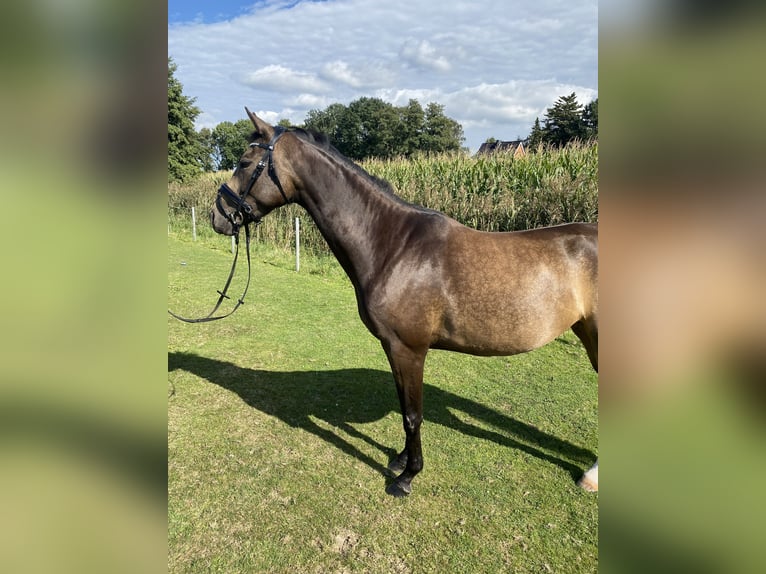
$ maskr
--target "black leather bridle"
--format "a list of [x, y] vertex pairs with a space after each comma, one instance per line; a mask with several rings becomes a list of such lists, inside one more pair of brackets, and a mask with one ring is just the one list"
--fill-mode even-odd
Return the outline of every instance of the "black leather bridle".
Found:
[[[223, 289], [218, 291], [219, 297], [217, 302], [211, 312], [205, 317], [191, 319], [183, 317], [168, 310], [169, 314], [179, 320], [189, 323], [197, 323], [208, 322], [225, 318], [232, 314], [242, 305], [250, 283], [251, 271], [250, 243], [251, 237], [250, 223], [260, 224], [260, 220], [252, 216], [252, 208], [245, 200], [263, 171], [268, 165], [268, 174], [279, 190], [286, 203], [290, 202], [277, 176], [273, 163], [272, 152], [277, 141], [286, 130], [278, 125], [269, 144], [257, 143], [251, 143], [250, 148], [257, 147], [265, 150], [248, 183], [242, 192], [238, 195], [225, 183], [219, 188], [216, 198], [216, 205], [219, 210], [233, 226], [236, 247], [235, 255], [230, 272]], [[239, 250], [239, 230], [243, 225], [245, 229], [248, 276], [244, 291], [233, 308], [226, 314], [214, 316], [224, 299], [230, 299], [227, 293], [235, 271]], [[234, 202], [234, 211], [229, 211], [224, 207], [223, 196]]]
[[[219, 210], [233, 226], [236, 233], [241, 225], [256, 221], [252, 214], [252, 207], [247, 203], [246, 199], [264, 169], [268, 166], [268, 174], [280, 192], [286, 203], [290, 202], [276, 174], [272, 154], [275, 144], [285, 132], [285, 128], [277, 126], [273, 136], [268, 144], [255, 142], [250, 144], [251, 148], [257, 147], [265, 150], [259, 162], [253, 172], [247, 184], [238, 196], [226, 183], [222, 184], [218, 191], [216, 199], [216, 205]], [[234, 210], [228, 211], [223, 201], [224, 197], [233, 202]]]

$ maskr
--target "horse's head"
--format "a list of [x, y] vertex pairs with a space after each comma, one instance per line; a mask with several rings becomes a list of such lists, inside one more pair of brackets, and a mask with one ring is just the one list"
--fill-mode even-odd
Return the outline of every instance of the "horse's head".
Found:
[[[279, 163], [276, 157], [287, 142], [281, 139], [285, 131], [282, 127], [273, 127], [245, 108], [247, 113], [255, 127], [252, 141], [240, 159], [230, 179], [220, 187], [214, 204], [210, 213], [212, 226], [216, 232], [226, 235], [235, 235], [240, 226], [252, 222], [257, 223], [272, 210], [292, 201], [295, 191], [286, 162]], [[278, 167], [284, 165], [285, 169]]]

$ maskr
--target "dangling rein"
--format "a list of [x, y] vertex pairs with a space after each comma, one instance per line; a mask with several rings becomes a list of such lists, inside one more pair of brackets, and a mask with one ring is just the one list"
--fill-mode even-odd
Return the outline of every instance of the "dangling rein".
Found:
[[250, 283], [251, 269], [250, 244], [251, 237], [250, 224], [244, 224], [246, 240], [246, 249], [248, 269], [247, 280], [243, 293], [237, 300], [236, 305], [227, 313], [222, 315], [214, 316], [224, 299], [230, 299], [227, 293], [234, 275], [239, 251], [239, 227], [235, 236], [235, 242], [236, 246], [234, 258], [230, 272], [225, 284], [222, 290], [218, 290], [219, 297], [217, 302], [214, 307], [208, 315], [204, 317], [191, 319], [183, 317], [169, 310], [168, 313], [176, 319], [189, 323], [201, 323], [213, 321], [225, 318], [231, 315], [242, 305]]
[[[249, 223], [253, 222], [257, 225], [261, 222], [259, 217], [256, 221], [252, 216], [252, 208], [245, 200], [264, 169], [268, 164], [268, 174], [277, 187], [286, 203], [290, 202], [276, 174], [272, 158], [272, 154], [275, 144], [286, 130], [280, 127], [275, 127], [272, 139], [268, 144], [262, 143], [251, 143], [249, 147], [257, 147], [265, 150], [247, 185], [239, 195], [233, 192], [226, 183], [222, 184], [218, 191], [216, 199], [216, 205], [229, 221], [235, 230], [236, 251], [230, 274], [222, 291], [218, 291], [219, 298], [213, 310], [205, 317], [193, 319], [184, 318], [168, 310], [169, 315], [188, 323], [203, 323], [226, 318], [236, 311], [244, 302], [244, 298], [249, 286], [251, 271], [250, 246], [251, 235]], [[244, 291], [234, 307], [229, 313], [218, 316], [213, 316], [220, 306], [224, 299], [231, 299], [226, 295], [233, 277], [237, 261], [239, 249], [239, 231], [242, 226], [245, 227], [248, 270], [248, 277]], [[221, 199], [224, 195], [234, 202], [235, 210], [230, 212], [224, 208]], [[237, 220], [237, 216], [241, 216], [244, 226]]]

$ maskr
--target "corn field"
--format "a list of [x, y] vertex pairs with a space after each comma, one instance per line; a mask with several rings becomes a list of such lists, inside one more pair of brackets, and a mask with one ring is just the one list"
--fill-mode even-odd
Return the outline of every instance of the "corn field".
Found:
[[[598, 221], [598, 149], [596, 144], [577, 144], [561, 149], [540, 148], [515, 159], [511, 153], [472, 157], [465, 154], [453, 154], [417, 157], [412, 159], [367, 160], [359, 164], [369, 173], [390, 182], [397, 195], [409, 202], [443, 212], [467, 226], [486, 231], [509, 231], [533, 228], [574, 221]], [[191, 229], [191, 206], [197, 207], [197, 238], [204, 240], [215, 237], [207, 216], [219, 186], [230, 177], [230, 171], [203, 175], [190, 184], [168, 184], [168, 231], [186, 232]], [[255, 239], [289, 251], [294, 244], [294, 217], [301, 218], [301, 250], [316, 255], [325, 255], [330, 253], [323, 239], [305, 211], [294, 205], [270, 213], [256, 229]]]

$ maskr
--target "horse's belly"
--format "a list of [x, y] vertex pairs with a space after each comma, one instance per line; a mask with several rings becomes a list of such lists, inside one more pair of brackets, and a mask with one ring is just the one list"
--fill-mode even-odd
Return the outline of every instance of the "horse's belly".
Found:
[[504, 333], [494, 336], [485, 332], [481, 333], [464, 333], [441, 335], [430, 347], [434, 348], [484, 356], [495, 356], [512, 355], [527, 352], [544, 345], [553, 339], [561, 333], [552, 334], [546, 333], [544, 337], [539, 334], [524, 335]]
[[460, 311], [446, 312], [442, 327], [435, 338], [432, 348], [450, 350], [479, 355], [511, 355], [526, 352], [543, 346], [564, 332], [581, 317], [570, 308], [555, 308], [555, 305], [510, 306], [500, 304], [479, 308], [469, 306]]

